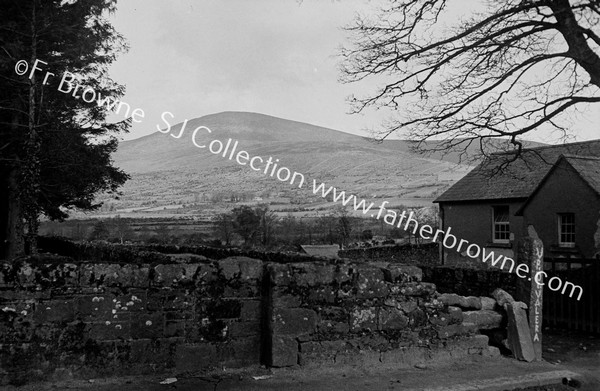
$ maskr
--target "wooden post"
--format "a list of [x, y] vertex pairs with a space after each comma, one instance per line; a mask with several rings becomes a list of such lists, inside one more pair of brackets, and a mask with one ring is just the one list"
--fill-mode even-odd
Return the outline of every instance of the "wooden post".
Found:
[[522, 238], [519, 242], [517, 256], [518, 264], [522, 263], [528, 265], [529, 269], [529, 276], [525, 278], [519, 278], [517, 285], [517, 299], [527, 304], [528, 308], [528, 312], [529, 326], [534, 348], [536, 361], [542, 361], [542, 325], [543, 285], [539, 285], [544, 282], [542, 276], [536, 273], [543, 271], [543, 243], [537, 236], [530, 226], [530, 236]]

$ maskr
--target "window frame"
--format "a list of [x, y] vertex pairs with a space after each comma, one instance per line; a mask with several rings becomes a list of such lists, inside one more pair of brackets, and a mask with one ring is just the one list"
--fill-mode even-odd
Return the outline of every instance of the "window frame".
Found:
[[[575, 213], [557, 213], [557, 231], [558, 247], [563, 248], [574, 248], [576, 243], [576, 232]], [[563, 227], [568, 225], [572, 227], [571, 232], [563, 231]], [[572, 236], [571, 237], [572, 241], [562, 241], [563, 237], [568, 235]], [[570, 222], [564, 222], [563, 219], [567, 217], [569, 217], [573, 220]]]
[[[491, 221], [492, 227], [492, 243], [497, 244], [509, 244], [511, 235], [510, 224], [510, 206], [505, 204], [501, 205], [492, 205], [492, 217]], [[503, 222], [496, 222], [497, 208], [506, 208], [507, 221]], [[505, 230], [497, 230], [497, 224], [502, 225], [508, 228]], [[501, 239], [497, 238], [497, 234], [504, 234], [508, 237], [505, 239]]]

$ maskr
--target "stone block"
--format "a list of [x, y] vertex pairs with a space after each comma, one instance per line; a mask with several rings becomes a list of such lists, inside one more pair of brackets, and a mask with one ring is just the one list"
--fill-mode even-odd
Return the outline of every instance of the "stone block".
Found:
[[345, 263], [335, 265], [334, 274], [334, 281], [338, 284], [342, 284], [351, 281], [356, 268], [354, 265]]
[[319, 316], [324, 319], [343, 322], [348, 322], [348, 311], [346, 308], [337, 306], [324, 306], [319, 308]]
[[56, 287], [62, 285], [78, 285], [79, 281], [79, 265], [74, 264], [70, 263], [63, 263], [65, 264], [51, 265], [44, 265], [47, 271], [49, 281], [51, 282], [53, 287]]
[[298, 352], [299, 350], [298, 343], [295, 338], [276, 335], [274, 335], [272, 339], [272, 347], [271, 356], [272, 360], [271, 365], [274, 367], [280, 367], [293, 366], [298, 364]]
[[470, 334], [477, 333], [479, 330], [478, 326], [474, 323], [467, 322], [463, 322], [462, 325], [464, 335], [465, 334]]
[[107, 321], [100, 323], [94, 323], [88, 324], [88, 338], [96, 341], [100, 341], [120, 339], [129, 339], [130, 337], [131, 323], [127, 320], [119, 319], [115, 321]]
[[224, 286], [222, 297], [225, 298], [260, 298], [261, 294], [260, 288], [260, 284], [256, 281], [250, 281], [250, 282], [238, 284], [239, 283], [229, 284]]
[[495, 310], [496, 308], [496, 300], [492, 298], [486, 297], [480, 297], [481, 302], [482, 306], [481, 310]]
[[377, 330], [378, 314], [378, 309], [375, 307], [369, 307], [365, 308], [357, 308], [353, 310], [350, 314], [350, 324], [351, 330], [355, 331], [362, 330], [369, 330], [373, 331]]
[[216, 299], [212, 300], [203, 302], [204, 308], [200, 310], [200, 313], [204, 314], [212, 318], [221, 319], [229, 319], [240, 318], [242, 308], [242, 304], [240, 300], [232, 299], [225, 299], [219, 300]]
[[150, 353], [151, 348], [152, 344], [150, 339], [141, 339], [139, 340], [135, 340], [131, 341], [130, 346], [131, 346], [130, 351], [129, 359], [133, 362], [138, 363], [148, 363], [152, 357]]
[[139, 313], [131, 314], [131, 336], [133, 339], [156, 338], [164, 337], [164, 330], [165, 324], [164, 313], [160, 312], [156, 312], [152, 313]]
[[508, 322], [507, 330], [508, 334], [508, 342], [510, 349], [517, 359], [529, 362], [533, 361], [536, 357], [527, 317], [527, 316], [523, 308], [515, 303], [506, 302], [506, 307]]
[[232, 338], [246, 337], [251, 336], [257, 336], [261, 334], [261, 325], [260, 321], [252, 321], [250, 322], [233, 322], [228, 325], [228, 336]]
[[212, 264], [208, 264], [202, 263], [197, 265], [195, 276], [195, 280], [197, 284], [201, 285], [205, 284], [209, 284], [216, 280], [217, 276], [217, 268]]
[[164, 337], [184, 337], [186, 329], [186, 320], [166, 320], [165, 325], [164, 331], [163, 333]]
[[75, 320], [75, 311], [76, 305], [74, 300], [51, 300], [39, 302], [36, 306], [33, 317], [36, 323], [54, 322], [65, 323]]
[[496, 301], [499, 306], [504, 308], [506, 309], [505, 305], [508, 304], [514, 303], [514, 298], [508, 293], [500, 288], [496, 288], [492, 294], [493, 297]]
[[[263, 275], [263, 261], [256, 259], [249, 258], [245, 257], [233, 257], [238, 261], [240, 270], [240, 280], [261, 280]], [[230, 257], [226, 259], [231, 259]]]
[[181, 345], [177, 345], [175, 352], [175, 367], [178, 372], [197, 371], [211, 367], [214, 367], [219, 362], [216, 345], [208, 343], [200, 343], [202, 344]]
[[102, 285], [108, 287], [122, 287], [131, 286], [133, 269], [129, 265], [109, 264], [88, 264], [83, 267], [80, 276], [80, 283], [83, 285]]
[[[120, 295], [114, 298], [110, 301], [114, 301], [114, 306], [117, 311], [124, 311], [135, 312], [144, 311], [146, 308], [147, 300], [146, 291], [129, 291], [129, 293], [124, 295]], [[116, 299], [116, 301], [113, 300]]]
[[453, 324], [459, 324], [463, 322], [463, 311], [458, 307], [452, 306], [448, 306], [447, 310], [450, 318], [450, 323]]
[[398, 302], [397, 308], [401, 310], [405, 313], [409, 313], [415, 310], [418, 306], [418, 304], [415, 298], [409, 297], [404, 300]]
[[323, 350], [321, 344], [318, 342], [311, 341], [307, 342], [304, 342], [299, 344], [299, 351], [302, 353], [318, 353], [322, 351]]
[[492, 310], [482, 310], [478, 311], [467, 311], [463, 312], [463, 322], [468, 323], [474, 323], [480, 330], [487, 329], [491, 329], [498, 328], [502, 325], [503, 318], [502, 314]]
[[409, 318], [409, 324], [411, 328], [416, 328], [425, 326], [428, 322], [428, 316], [426, 312], [420, 308], [417, 308], [408, 314]]
[[192, 279], [187, 276], [186, 273], [185, 265], [175, 264], [161, 264], [154, 267], [154, 282], [161, 285], [166, 286], [170, 286], [175, 285], [183, 281], [192, 281]]
[[446, 305], [451, 306], [457, 306], [463, 309], [467, 309], [478, 310], [482, 309], [481, 298], [472, 296], [466, 297], [455, 294], [450, 294], [446, 293], [440, 295], [437, 299]]
[[437, 313], [430, 316], [429, 318], [429, 322], [434, 325], [440, 327], [446, 326], [450, 323], [450, 319], [451, 321], [449, 314], [448, 314], [441, 312], [442, 313]]
[[383, 269], [386, 281], [391, 282], [397, 283], [416, 282], [421, 282], [423, 276], [422, 269], [418, 267], [414, 266], [393, 264], [389, 264], [385, 269]]
[[263, 270], [263, 263], [261, 260], [240, 256], [235, 256], [222, 259], [217, 262], [219, 274], [227, 280], [231, 280], [237, 278], [241, 279], [242, 281], [255, 280], [259, 280], [262, 278]]
[[240, 316], [241, 320], [246, 321], [256, 321], [262, 319], [262, 302], [259, 300], [242, 300], [241, 303], [241, 311]]
[[146, 288], [151, 284], [150, 275], [150, 265], [146, 264], [141, 264], [139, 265], [131, 265], [131, 287], [137, 287]]
[[26, 262], [25, 261], [16, 271], [16, 276], [15, 280], [17, 281], [19, 285], [25, 287], [34, 286], [36, 283], [36, 276], [39, 272], [38, 268]]
[[298, 286], [307, 287], [314, 287], [320, 285], [328, 285], [335, 281], [335, 265], [313, 262], [315, 263], [297, 263], [291, 264], [291, 269], [292, 277]]
[[305, 334], [310, 334], [315, 331], [317, 322], [317, 314], [313, 310], [301, 308], [283, 309], [285, 308], [277, 308], [273, 310], [272, 323], [273, 333], [279, 335], [284, 335], [297, 336]]
[[318, 332], [323, 333], [347, 334], [350, 329], [349, 325], [345, 322], [341, 322], [330, 320], [322, 320], [318, 325]]
[[356, 292], [355, 294], [358, 299], [370, 298], [381, 298], [386, 297], [389, 293], [389, 289], [384, 276], [382, 269], [373, 267], [362, 267], [358, 269], [358, 277], [355, 283]]
[[274, 308], [280, 307], [281, 308], [291, 308], [300, 306], [302, 302], [299, 296], [284, 293], [282, 289], [277, 287], [272, 290], [272, 302]]
[[237, 339], [217, 345], [218, 359], [220, 364], [225, 367], [239, 368], [247, 366], [260, 364], [261, 341], [259, 336], [254, 336]]
[[292, 281], [292, 275], [290, 265], [286, 264], [271, 263], [266, 267], [269, 272], [270, 278], [271, 283], [276, 286], [284, 286], [289, 285]]
[[309, 303], [314, 303], [319, 304], [326, 303], [331, 304], [335, 303], [336, 299], [336, 292], [333, 287], [329, 286], [324, 286], [320, 287], [315, 287], [309, 291], [307, 299]]
[[0, 290], [0, 302], [7, 303], [5, 302], [20, 301], [28, 301], [32, 303], [39, 300], [50, 299], [52, 296], [50, 290], [46, 289], [47, 290], [37, 291], [15, 290]]
[[87, 295], [78, 297], [76, 304], [76, 313], [78, 318], [87, 321], [101, 321], [112, 320], [112, 316], [117, 313], [119, 309], [117, 309], [115, 296], [108, 294], [99, 294], [97, 295]]
[[410, 282], [403, 285], [400, 290], [400, 293], [407, 296], [420, 296], [424, 297], [433, 295], [436, 291], [436, 286], [432, 283], [414, 282]]
[[379, 320], [378, 324], [380, 330], [399, 330], [403, 329], [407, 327], [409, 323], [409, 318], [400, 311], [396, 309], [380, 309], [379, 314]]
[[464, 329], [462, 325], [454, 324], [442, 327], [438, 330], [438, 338], [443, 339], [444, 339], [457, 335], [464, 333]]
[[479, 334], [477, 335], [473, 335], [471, 338], [474, 344], [473, 346], [476, 347], [482, 347], [480, 348], [488, 347], [489, 343], [489, 337], [486, 335]]

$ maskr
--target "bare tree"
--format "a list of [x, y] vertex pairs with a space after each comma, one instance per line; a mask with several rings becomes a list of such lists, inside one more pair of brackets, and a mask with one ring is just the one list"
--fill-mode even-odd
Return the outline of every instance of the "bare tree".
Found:
[[347, 244], [347, 243], [350, 238], [351, 233], [353, 229], [353, 225], [352, 218], [346, 208], [338, 204], [334, 209], [333, 213], [337, 218], [337, 230], [339, 235], [340, 241], [340, 245], [344, 248]]
[[[380, 140], [397, 131], [419, 143], [419, 149], [444, 150], [458, 146], [462, 150], [474, 143], [486, 154], [489, 139], [502, 138], [509, 140], [505, 148], [521, 152], [522, 136], [532, 131], [543, 129], [558, 131], [564, 140], [569, 136], [568, 127], [574, 113], [590, 104], [600, 102], [600, 0], [514, 0], [485, 2], [487, 9], [472, 12], [470, 16], [458, 19], [448, 14], [465, 5], [461, 2], [450, 3], [445, 0], [393, 0], [374, 17], [358, 16], [347, 28], [353, 44], [342, 50], [342, 82], [355, 82], [368, 78], [383, 82], [383, 86], [370, 96], [351, 98], [352, 112], [362, 112], [365, 108], [392, 109], [393, 115], [376, 134]], [[446, 141], [425, 146], [424, 141], [442, 138]]]
[[277, 216], [274, 212], [270, 210], [268, 204], [260, 204], [255, 207], [255, 212], [258, 217], [260, 221], [259, 225], [259, 229], [261, 238], [261, 243], [264, 247], [270, 245], [274, 232], [276, 226], [279, 220]]
[[121, 215], [117, 215], [110, 220], [111, 229], [114, 235], [118, 239], [121, 244], [125, 243], [126, 240], [130, 240], [133, 235], [133, 230], [127, 219], [121, 218]]
[[234, 217], [232, 213], [222, 213], [217, 216], [216, 224], [216, 228], [217, 232], [221, 239], [225, 244], [228, 248], [231, 244], [231, 241], [233, 237], [234, 231]]

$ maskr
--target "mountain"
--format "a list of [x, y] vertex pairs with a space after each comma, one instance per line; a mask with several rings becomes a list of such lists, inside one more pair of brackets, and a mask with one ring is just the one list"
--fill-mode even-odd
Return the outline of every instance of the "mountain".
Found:
[[[409, 142], [396, 140], [378, 143], [362, 137], [331, 129], [261, 114], [244, 112], [223, 112], [188, 120], [180, 138], [173, 137], [180, 134], [184, 122], [172, 126], [169, 133], [156, 132], [147, 136], [121, 143], [114, 157], [115, 164], [131, 174], [132, 178], [124, 187], [122, 200], [118, 207], [134, 208], [188, 204], [207, 199], [219, 193], [228, 198], [233, 194], [244, 194], [266, 198], [282, 203], [311, 204], [323, 200], [313, 195], [313, 180], [368, 199], [379, 198], [400, 204], [430, 204], [434, 198], [469, 171], [473, 167], [457, 163], [456, 154], [447, 158], [439, 156], [424, 157], [411, 151]], [[287, 168], [291, 174], [298, 173], [293, 184], [276, 179], [276, 172], [264, 172], [265, 164], [260, 165], [260, 171], [253, 170], [248, 164], [240, 165], [233, 159], [209, 152], [209, 142], [219, 140], [224, 146], [230, 138], [230, 147], [237, 141], [236, 153], [246, 150], [249, 159], [258, 156], [266, 162], [271, 156], [278, 169]], [[192, 139], [193, 130], [200, 126], [195, 141], [200, 145], [207, 145], [203, 149], [196, 147]], [[300, 173], [305, 179], [303, 187], [299, 189]], [[215, 152], [220, 144], [215, 141], [213, 145]], [[280, 176], [287, 175], [285, 169]]]

